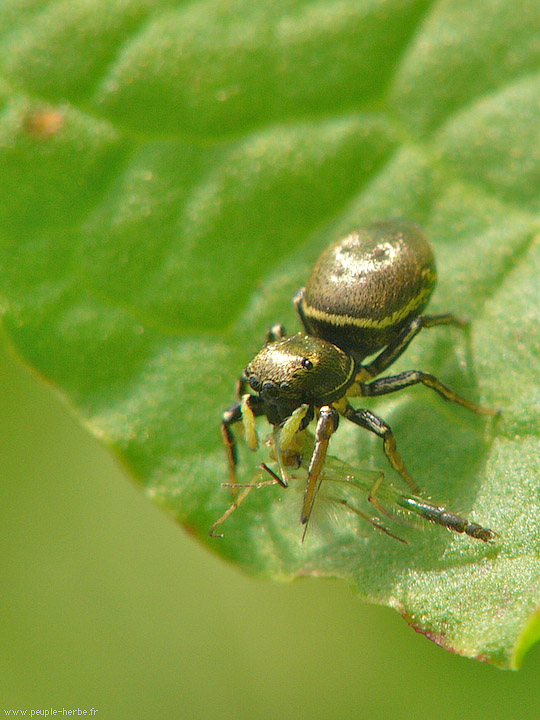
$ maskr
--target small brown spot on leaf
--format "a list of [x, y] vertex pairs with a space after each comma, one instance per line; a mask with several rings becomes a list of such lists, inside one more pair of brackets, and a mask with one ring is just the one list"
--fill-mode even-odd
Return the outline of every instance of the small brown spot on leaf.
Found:
[[55, 108], [44, 108], [28, 114], [24, 121], [24, 128], [27, 133], [37, 139], [46, 139], [56, 134], [63, 128], [65, 121], [64, 113]]

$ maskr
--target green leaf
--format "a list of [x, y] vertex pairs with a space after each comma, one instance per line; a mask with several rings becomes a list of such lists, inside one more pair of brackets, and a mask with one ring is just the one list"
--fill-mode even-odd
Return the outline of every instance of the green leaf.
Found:
[[[417, 629], [449, 650], [515, 669], [540, 634], [540, 462], [537, 451], [540, 428], [540, 283], [540, 56], [537, 2], [388, 0], [175, 1], [171, 0], [5, 0], [0, 11], [0, 290], [4, 329], [21, 358], [60, 390], [81, 421], [119, 457], [145, 492], [214, 550], [254, 574], [281, 579], [310, 575], [337, 576], [348, 580], [366, 600], [393, 606]], [[321, 249], [351, 226], [398, 215], [423, 223], [434, 243], [441, 277], [430, 310], [467, 316], [472, 322], [470, 334], [443, 328], [424, 331], [394, 367], [430, 370], [465, 396], [504, 411], [498, 423], [486, 422], [417, 388], [368, 404], [390, 422], [410, 471], [433, 500], [497, 531], [500, 540], [491, 546], [435, 528], [403, 528], [410, 545], [398, 543], [343, 511], [319, 519], [303, 542], [298, 510], [302, 488], [255, 490], [222, 527], [225, 538], [209, 538], [208, 530], [232, 502], [219, 427], [221, 412], [234, 401], [234, 380], [260, 346], [267, 327], [277, 321], [298, 330], [291, 301]], [[343, 422], [332, 444], [332, 453], [360, 470], [379, 468], [394, 482], [378, 441]], [[250, 453], [241, 445], [241, 480], [252, 481], [267, 452]]]

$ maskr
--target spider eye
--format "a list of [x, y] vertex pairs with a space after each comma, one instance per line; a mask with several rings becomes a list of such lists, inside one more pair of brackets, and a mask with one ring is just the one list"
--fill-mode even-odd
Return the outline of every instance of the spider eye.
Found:
[[259, 392], [260, 392], [262, 385], [259, 379], [255, 375], [251, 375], [248, 380], [249, 384], [254, 391]]
[[302, 367], [306, 369], [306, 370], [310, 370], [314, 368], [312, 361], [307, 358], [303, 357], [301, 363]]
[[276, 398], [279, 394], [279, 389], [275, 383], [271, 381], [266, 381], [262, 386], [262, 390], [270, 397]]

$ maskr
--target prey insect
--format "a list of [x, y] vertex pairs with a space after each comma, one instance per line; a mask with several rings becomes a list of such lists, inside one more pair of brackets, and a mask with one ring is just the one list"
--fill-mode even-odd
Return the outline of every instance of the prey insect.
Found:
[[[355, 408], [350, 403], [350, 398], [382, 396], [419, 384], [435, 391], [442, 398], [481, 415], [497, 415], [497, 411], [483, 407], [460, 395], [429, 373], [415, 369], [379, 378], [404, 352], [421, 329], [447, 325], [463, 327], [467, 324], [451, 314], [427, 315], [423, 313], [436, 283], [436, 267], [431, 247], [420, 227], [402, 219], [370, 225], [355, 231], [330, 246], [319, 258], [305, 287], [298, 292], [294, 301], [304, 332], [289, 336], [280, 324], [270, 329], [264, 346], [246, 368], [237, 385], [238, 401], [223, 414], [222, 433], [227, 452], [230, 484], [237, 487], [237, 444], [232, 428], [242, 422], [248, 447], [255, 451], [259, 443], [255, 419], [263, 415], [274, 429], [274, 450], [280, 473], [273, 479], [287, 486], [287, 468], [305, 464], [307, 477], [300, 520], [305, 526], [309, 521], [319, 487], [325, 476], [324, 470], [330, 439], [337, 429], [341, 417], [378, 436], [389, 463], [409, 487], [412, 506], [421, 492], [397, 448], [396, 438], [387, 422], [366, 408]], [[462, 521], [428, 503], [422, 510], [419, 504], [410, 509], [452, 529]], [[308, 460], [301, 446], [302, 434], [312, 421], [317, 421], [313, 449]], [[492, 540], [492, 531], [482, 528], [476, 538]], [[371, 491], [370, 497], [376, 505], [377, 492]]]
[[[383, 483], [384, 475], [381, 471], [357, 468], [334, 457], [327, 455], [325, 464], [318, 478], [317, 491], [324, 484], [333, 488], [326, 493], [325, 503], [340, 507], [371, 524], [373, 528], [404, 544], [409, 542], [394, 532], [380, 516], [409, 526], [411, 520], [426, 521], [489, 543], [497, 538], [493, 531], [427, 500], [399, 490], [389, 483]], [[293, 454], [280, 452], [281, 430], [275, 427], [268, 441], [272, 450], [277, 472], [266, 463], [262, 463], [258, 481], [241, 484], [222, 483], [226, 487], [233, 487], [241, 491], [225, 512], [212, 526], [210, 536], [223, 537], [217, 531], [254, 489], [277, 485], [286, 488], [296, 480], [305, 481], [315, 441], [313, 434], [307, 429], [299, 432], [295, 438], [294, 467], [287, 467], [286, 463], [293, 461]], [[358, 499], [367, 499], [379, 515], [360, 509]], [[307, 522], [304, 527], [304, 538], [308, 527]]]

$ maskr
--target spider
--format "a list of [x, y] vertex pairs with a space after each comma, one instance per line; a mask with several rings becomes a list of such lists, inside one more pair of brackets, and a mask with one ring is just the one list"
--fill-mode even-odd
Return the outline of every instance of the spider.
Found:
[[[381, 439], [387, 459], [416, 497], [422, 492], [408, 471], [397, 447], [393, 431], [384, 420], [366, 408], [352, 408], [348, 398], [386, 395], [420, 383], [439, 393], [442, 398], [484, 415], [497, 415], [498, 411], [482, 407], [459, 395], [431, 374], [415, 369], [379, 378], [402, 354], [421, 329], [444, 325], [466, 326], [465, 322], [450, 314], [422, 315], [437, 282], [433, 252], [424, 233], [418, 225], [404, 220], [389, 220], [355, 230], [328, 247], [319, 258], [306, 285], [293, 299], [305, 332], [288, 336], [282, 325], [276, 325], [268, 331], [266, 343], [246, 368], [237, 385], [238, 401], [223, 413], [222, 432], [226, 447], [231, 485], [237, 486], [237, 449], [232, 427], [242, 421], [248, 447], [254, 451], [258, 446], [255, 417], [265, 416], [274, 429], [273, 450], [281, 472], [281, 477], [264, 466], [273, 477], [272, 481], [287, 486], [287, 469], [302, 465], [304, 429], [316, 418], [315, 442], [307, 467], [307, 479], [300, 521], [307, 526], [321, 480], [330, 439], [338, 427], [340, 416], [373, 433]], [[493, 531], [465, 520], [434, 505], [424, 503], [423, 515], [428, 519], [485, 541], [493, 541]], [[212, 528], [211, 534], [239, 503], [239, 499]], [[368, 498], [380, 509], [375, 487]]]

